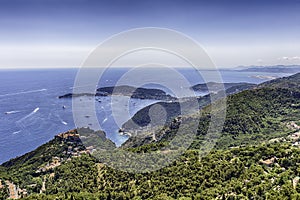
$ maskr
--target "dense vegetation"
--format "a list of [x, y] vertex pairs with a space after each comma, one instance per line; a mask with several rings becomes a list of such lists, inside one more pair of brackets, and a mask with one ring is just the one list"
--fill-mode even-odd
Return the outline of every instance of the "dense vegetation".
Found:
[[[132, 174], [118, 171], [101, 164], [96, 163], [94, 159], [88, 155], [73, 159], [63, 165], [54, 169], [55, 176], [47, 179], [47, 189], [46, 194], [30, 196], [26, 199], [51, 199], [58, 197], [62, 199], [170, 199], [277, 199], [298, 199], [300, 196], [300, 185], [296, 183], [299, 179], [300, 167], [296, 164], [300, 162], [300, 149], [293, 147], [289, 144], [273, 143], [275, 144], [265, 144], [257, 146], [250, 146], [228, 150], [216, 150], [200, 160], [198, 152], [194, 150], [189, 150], [175, 162], [170, 166], [155, 172], [140, 174]], [[271, 158], [275, 158], [273, 163], [265, 164], [263, 161]]]
[[[0, 166], [0, 177], [2, 185], [0, 189], [0, 199], [8, 198], [8, 189], [4, 182], [5, 180], [9, 181], [26, 190], [26, 199], [137, 199], [249, 199], [300, 199], [300, 150], [299, 146], [300, 102], [300, 93], [298, 87], [300, 83], [300, 73], [291, 77], [275, 80], [252, 89], [229, 96], [227, 100], [227, 114], [222, 133], [214, 149], [204, 156], [200, 156], [209, 122], [211, 117], [210, 106], [205, 107], [200, 115], [182, 116], [181, 121], [191, 122], [198, 121], [197, 137], [188, 150], [175, 161], [168, 166], [154, 172], [132, 173], [117, 170], [107, 166], [93, 156], [76, 136], [79, 132], [84, 135], [85, 143], [93, 143], [95, 137], [89, 137], [90, 130], [72, 131], [67, 136], [63, 135], [54, 139], [35, 150], [20, 157], [9, 161]], [[131, 140], [132, 144], [127, 146], [126, 151], [141, 153], [163, 151], [175, 134], [179, 125], [177, 118], [157, 134], [157, 140]], [[114, 147], [111, 141], [105, 139], [105, 134], [100, 131], [92, 133], [99, 136], [99, 144], [109, 149]], [[187, 134], [191, 132], [188, 123], [183, 127]], [[123, 155], [119, 155], [120, 161]]]
[[[163, 107], [166, 113], [166, 123], [170, 123], [173, 119], [181, 114], [181, 106], [186, 108], [187, 110], [189, 109], [193, 112], [195, 108], [194, 106], [191, 106], [191, 101], [195, 101], [195, 98], [182, 98], [178, 101], [168, 102], [159, 102], [148, 106], [138, 111], [132, 118], [122, 125], [123, 129], [129, 132], [134, 131], [138, 124], [138, 127], [145, 127], [151, 123], [152, 128], [158, 124], [151, 122], [148, 112], [153, 105], [157, 105]], [[199, 109], [203, 108], [211, 103], [211, 99], [216, 99], [223, 98], [224, 94], [222, 90], [222, 86], [227, 95], [233, 94], [252, 88], [257, 85], [246, 83], [225, 83], [224, 85], [219, 83], [210, 82], [210, 87], [214, 93], [209, 94], [202, 97], [196, 97], [199, 105]], [[198, 84], [193, 86], [192, 85], [192, 89], [196, 91], [200, 90], [203, 92], [207, 92], [208, 88], [206, 84]]]
[[[0, 199], [7, 199], [9, 197], [8, 194], [9, 192], [8, 187], [3, 180], [0, 180]], [[3, 170], [1, 169], [0, 169], [1, 171]]]
[[[291, 93], [291, 90], [285, 89], [278, 89], [263, 88], [259, 89], [245, 91], [235, 95], [229, 96], [227, 100], [227, 110], [225, 122], [221, 136], [216, 146], [218, 148], [224, 148], [241, 145], [258, 143], [277, 137], [289, 135], [291, 131], [287, 128], [286, 124], [291, 121], [299, 121], [300, 114], [300, 110], [294, 107], [293, 105], [300, 103], [300, 93], [296, 92]], [[209, 121], [204, 119], [209, 118], [209, 114], [202, 119], [201, 120], [199, 130], [199, 140], [201, 140], [201, 136], [206, 134], [205, 130]], [[196, 148], [197, 144], [194, 145]]]
[[[300, 118], [300, 111], [297, 105], [300, 105], [300, 92], [294, 88], [285, 89], [280, 88], [264, 87], [251, 90], [247, 90], [237, 94], [228, 96], [227, 99], [227, 107], [226, 118], [222, 133], [218, 139], [216, 147], [225, 149], [229, 147], [250, 144], [257, 144], [263, 141], [282, 136], [285, 136], [291, 133], [286, 124], [292, 121], [299, 122]], [[208, 105], [203, 111], [202, 116], [190, 117], [189, 121], [199, 121], [199, 125], [197, 137], [191, 148], [196, 149], [200, 148], [205, 137], [210, 121], [211, 115]], [[158, 141], [149, 140], [149, 136], [140, 136], [130, 138], [123, 146], [127, 147], [136, 146]], [[163, 142], [167, 138], [172, 138], [172, 134], [176, 134], [176, 129], [168, 128], [163, 130], [163, 133], [161, 131], [157, 133], [159, 135], [164, 134], [164, 137], [156, 137], [161, 138]], [[187, 125], [186, 132], [191, 131]]]
[[57, 136], [52, 140], [45, 144], [39, 147], [35, 150], [15, 159], [11, 159], [10, 161], [3, 163], [0, 169], [0, 180], [8, 180], [12, 182], [21, 188], [26, 189], [30, 193], [39, 193], [42, 188], [42, 183], [44, 180], [44, 175], [47, 174], [53, 173], [53, 169], [59, 165], [63, 162], [71, 159], [72, 157], [87, 153], [85, 145], [83, 145], [82, 140], [78, 136], [78, 132], [84, 137], [84, 144], [89, 144], [89, 140], [96, 140], [92, 137], [86, 137], [89, 135], [93, 136], [97, 135], [98, 140], [96, 141], [98, 145], [107, 149], [115, 147], [113, 143], [109, 140], [105, 138], [105, 133], [101, 131], [97, 131], [95, 132], [87, 128], [83, 128], [76, 130], [72, 130]]
[[26, 188], [30, 192], [39, 192], [41, 188], [41, 184], [42, 180], [40, 175], [44, 172], [40, 173], [36, 171], [51, 162], [53, 157], [67, 158], [68, 156], [66, 153], [68, 149], [68, 145], [76, 146], [76, 143], [61, 143], [61, 140], [58, 138], [56, 138], [41, 146], [34, 151], [28, 153], [23, 156], [16, 159], [13, 159], [7, 162], [2, 165], [3, 166], [0, 170], [0, 179], [9, 180], [14, 183], [18, 185], [22, 188]]
[[[246, 90], [236, 94], [227, 96], [227, 107], [226, 118], [222, 133], [218, 140], [216, 148], [225, 148], [242, 145], [257, 143], [273, 138], [290, 134], [290, 131], [287, 127], [287, 123], [292, 121], [296, 122], [300, 122], [300, 91], [298, 86], [300, 85], [300, 74], [297, 74], [290, 77], [287, 77], [265, 83], [260, 85], [256, 88], [250, 90]], [[209, 106], [203, 109], [202, 116], [195, 116], [199, 122], [197, 138], [191, 148], [200, 148], [208, 128], [211, 116]], [[148, 135], [154, 133], [146, 131], [135, 137], [130, 138], [123, 146], [125, 147], [136, 146], [157, 142], [149, 139]], [[134, 116], [133, 119], [137, 124], [142, 124], [143, 125], [149, 121], [147, 113], [148, 107], [143, 109]], [[168, 128], [163, 133], [160, 131], [155, 134], [165, 134], [163, 139], [171, 137], [172, 139], [172, 134], [176, 133], [176, 128]], [[165, 107], [168, 113], [170, 108], [171, 109], [170, 113], [175, 116], [175, 107], [169, 105]], [[202, 105], [206, 105], [206, 100], [202, 100]], [[189, 118], [195, 118], [194, 116]], [[128, 121], [128, 126], [130, 125]]]

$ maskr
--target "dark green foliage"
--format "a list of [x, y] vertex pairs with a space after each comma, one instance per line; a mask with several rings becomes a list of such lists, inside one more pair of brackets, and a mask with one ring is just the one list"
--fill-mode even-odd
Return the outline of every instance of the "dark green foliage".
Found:
[[[227, 108], [226, 117], [222, 132], [216, 143], [216, 148], [225, 148], [242, 145], [253, 144], [258, 144], [270, 139], [288, 135], [292, 132], [287, 128], [286, 123], [292, 121], [298, 121], [300, 117], [300, 110], [295, 105], [300, 104], [299, 92], [290, 89], [272, 88], [257, 88], [259, 89], [248, 90], [227, 97]], [[197, 137], [193, 144], [191, 146], [192, 149], [200, 149], [208, 129], [209, 124], [211, 120], [210, 105], [209, 107], [204, 108], [201, 115], [194, 115], [187, 117], [186, 121], [199, 121]], [[147, 140], [151, 136], [132, 137], [122, 146], [127, 147], [135, 147], [154, 142], [153, 140]], [[173, 138], [174, 134], [176, 134], [176, 128], [165, 128], [155, 135], [157, 135], [161, 142], [165, 142]], [[191, 132], [187, 123], [185, 129], [186, 133]]]
[[[300, 175], [300, 167], [295, 163], [300, 163], [300, 149], [292, 147], [290, 144], [282, 144], [277, 143], [271, 144], [232, 149], [230, 150], [214, 150], [206, 156], [200, 159], [197, 151], [189, 150], [171, 165], [155, 172], [140, 174], [134, 174], [118, 171], [101, 164], [97, 164], [94, 159], [88, 156], [84, 156], [77, 158], [58, 167], [54, 171], [56, 175], [54, 177], [47, 180], [47, 198], [51, 198], [58, 197], [64, 199], [164, 199], [213, 199], [217, 198], [234, 199], [266, 199], [267, 197], [273, 199], [292, 199], [299, 195], [298, 189], [300, 185], [294, 188], [291, 181], [296, 177]], [[276, 157], [276, 161], [268, 166], [260, 161]], [[45, 195], [40, 195], [33, 198], [47, 199]]]
[[276, 89], [262, 88], [259, 89], [244, 91], [238, 94], [229, 96], [227, 100], [227, 109], [226, 118], [221, 137], [216, 146], [218, 148], [224, 148], [232, 146], [251, 144], [257, 144], [275, 137], [285, 136], [292, 132], [287, 128], [286, 123], [300, 118], [300, 110], [290, 106], [300, 102], [300, 98], [297, 98], [298, 93], [287, 89]]
[[7, 185], [6, 186], [4, 181], [0, 179], [0, 184], [2, 187], [0, 189], [0, 199], [7, 199], [9, 195], [8, 196], [9, 192]]
[[[132, 119], [127, 122], [123, 125], [123, 128], [127, 130], [133, 129], [135, 126], [135, 124], [137, 124], [142, 127], [143, 127], [147, 126], [150, 122], [151, 120], [148, 113], [151, 106], [148, 106], [146, 107], [135, 114]], [[157, 105], [162, 106], [165, 110], [167, 114], [166, 118], [169, 120], [181, 114], [180, 111], [180, 104], [177, 102], [168, 103], [166, 102], [160, 102], [155, 105]]]
[[[53, 158], [56, 157], [60, 159], [66, 159], [71, 156], [67, 153], [69, 145], [73, 148], [77, 147], [83, 149], [85, 148], [80, 142], [70, 141], [69, 140], [63, 141], [63, 139], [58, 137], [54, 137], [56, 138], [43, 145], [39, 147], [35, 150], [24, 155], [11, 160], [7, 162], [3, 163], [0, 169], [0, 179], [8, 180], [19, 186], [20, 188], [27, 189], [28, 193], [35, 192], [39, 192], [42, 186], [42, 176], [46, 173], [40, 169], [51, 163]], [[50, 173], [54, 170], [49, 169], [47, 173]]]

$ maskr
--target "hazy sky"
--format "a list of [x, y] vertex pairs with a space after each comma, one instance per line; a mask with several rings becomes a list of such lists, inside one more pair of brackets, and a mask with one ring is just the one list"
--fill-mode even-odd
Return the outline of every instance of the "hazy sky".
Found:
[[72, 67], [79, 66], [91, 51], [101, 42], [112, 35], [129, 29], [141, 27], [160, 27], [174, 29], [191, 37], [201, 44], [216, 64], [220, 67], [233, 67], [241, 65], [264, 65], [287, 64], [300, 64], [300, 0], [251, 0], [222, 0], [218, 1], [212, 0], [203, 1], [175, 0], [137, 0], [133, 1], [121, 0], [111, 0], [107, 1], [97, 0], [0, 0], [0, 67], [4, 68], [23, 67]]

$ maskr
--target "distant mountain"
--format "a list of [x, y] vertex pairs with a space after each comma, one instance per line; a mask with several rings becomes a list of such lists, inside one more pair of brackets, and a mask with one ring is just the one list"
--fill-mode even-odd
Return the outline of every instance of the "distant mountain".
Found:
[[300, 65], [277, 65], [273, 66], [244, 66], [235, 68], [234, 70], [248, 72], [261, 72], [278, 73], [299, 73], [300, 71]]

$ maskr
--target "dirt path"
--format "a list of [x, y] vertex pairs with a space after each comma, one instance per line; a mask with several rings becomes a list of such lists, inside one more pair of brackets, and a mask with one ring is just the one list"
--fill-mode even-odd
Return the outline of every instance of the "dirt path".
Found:
[[8, 181], [5, 181], [8, 187], [9, 191], [9, 199], [17, 199], [19, 198], [17, 190], [16, 185], [15, 185], [12, 183]]
[[46, 179], [44, 176], [42, 184], [42, 189], [41, 187], [40, 193], [42, 193], [46, 191], [46, 185], [45, 187], [46, 183]]

